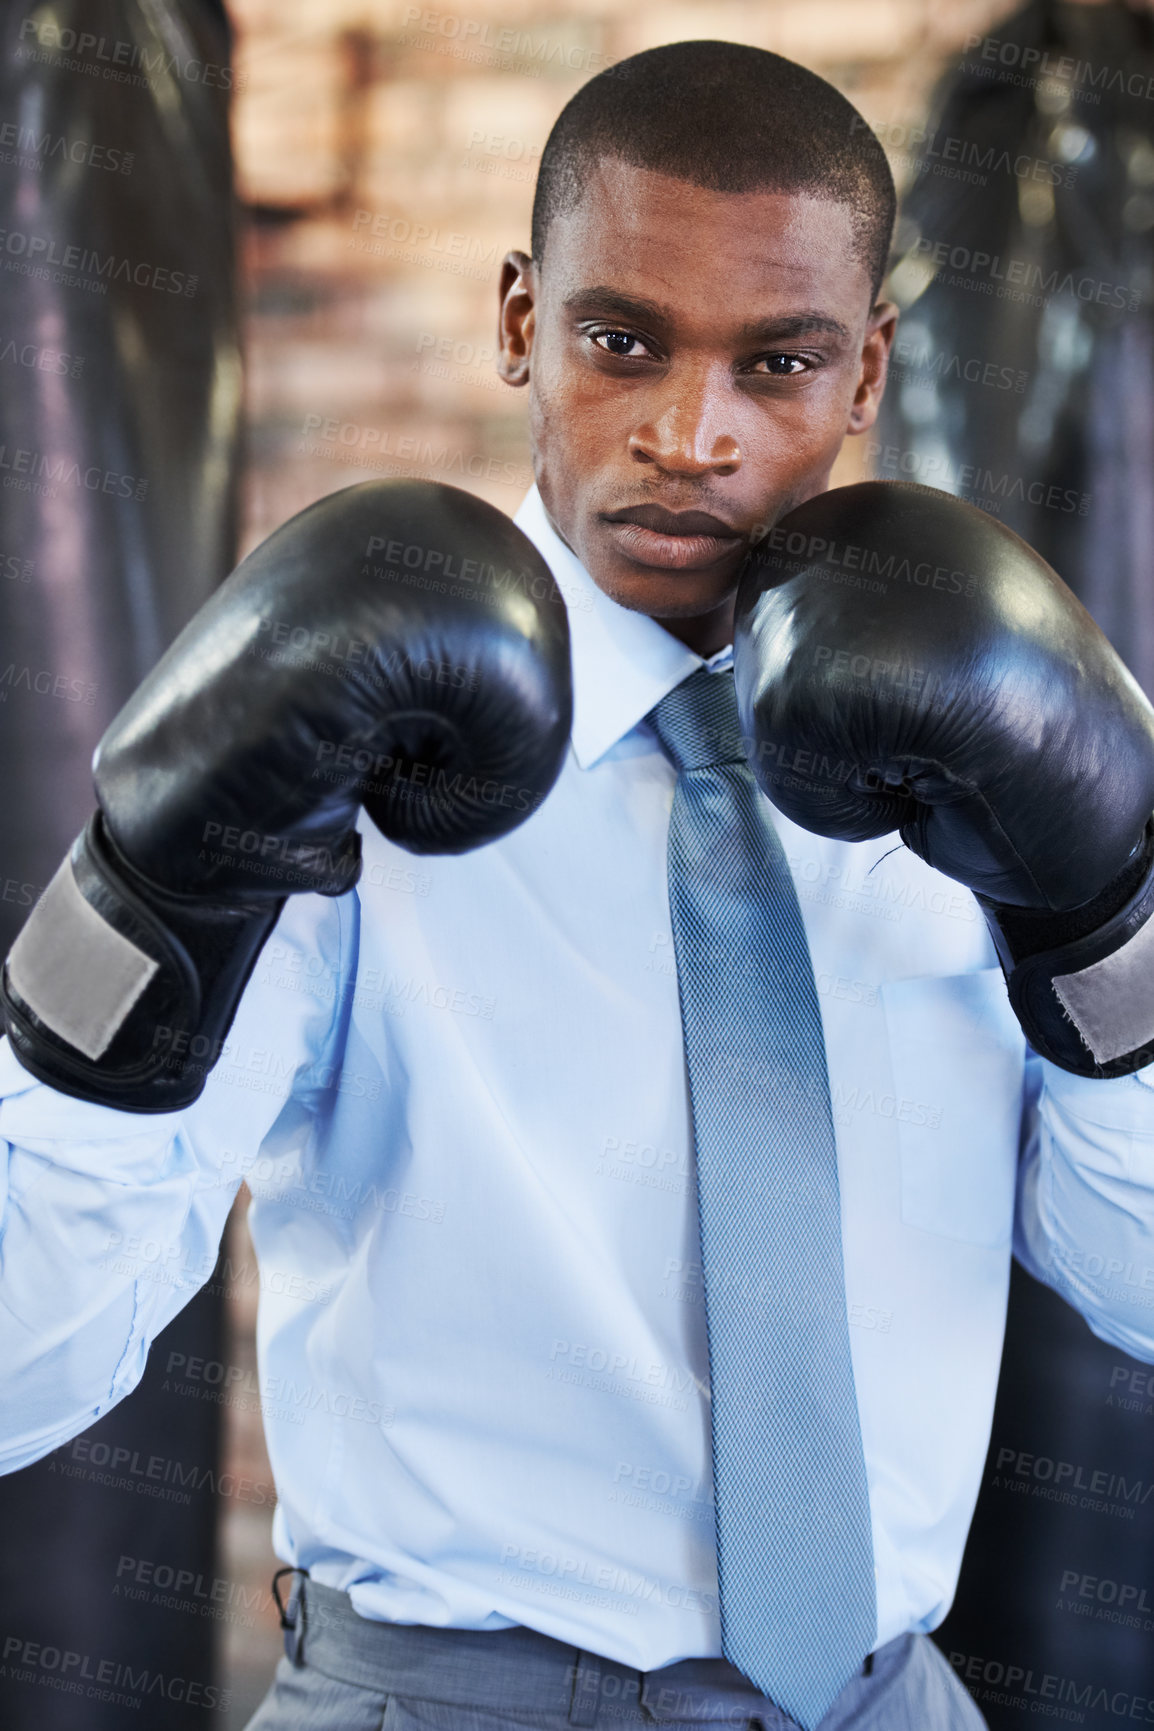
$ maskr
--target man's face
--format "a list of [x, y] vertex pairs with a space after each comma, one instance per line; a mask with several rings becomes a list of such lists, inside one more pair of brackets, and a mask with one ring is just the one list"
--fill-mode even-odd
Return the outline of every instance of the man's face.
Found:
[[854, 253], [851, 211], [845, 204], [780, 193], [723, 194], [606, 158], [575, 209], [553, 221], [541, 269], [517, 252], [506, 257], [502, 275], [501, 372], [511, 384], [529, 384], [531, 437], [536, 480], [550, 520], [605, 594], [652, 617], [705, 653], [727, 641], [738, 570], [749, 544], [789, 510], [825, 488], [843, 437], [874, 424], [896, 312], [890, 305], [871, 310], [868, 270]]

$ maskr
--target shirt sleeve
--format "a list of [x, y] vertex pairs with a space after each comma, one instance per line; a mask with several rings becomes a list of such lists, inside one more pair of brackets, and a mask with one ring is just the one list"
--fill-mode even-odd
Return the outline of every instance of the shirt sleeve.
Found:
[[37, 1081], [20, 1065], [7, 1040], [0, 1041], [0, 1387], [0, 1472], [27, 1465], [83, 1430], [137, 1386], [152, 1340], [211, 1276], [231, 1203], [256, 1149], [286, 1111], [309, 1117], [332, 1074], [358, 928], [356, 896], [351, 893], [336, 901], [309, 894], [291, 897], [259, 957], [220, 1056], [198, 1100], [181, 1112], [139, 1115], [77, 1100]]
[[1022, 1153], [1019, 1166], [1014, 1242], [1014, 1253], [1029, 1272], [1059, 1293], [1082, 1314], [1095, 1336], [1143, 1361], [1154, 1362], [1154, 1065], [1126, 1077], [1106, 1081], [1074, 1076], [1032, 1054], [1028, 1058]]

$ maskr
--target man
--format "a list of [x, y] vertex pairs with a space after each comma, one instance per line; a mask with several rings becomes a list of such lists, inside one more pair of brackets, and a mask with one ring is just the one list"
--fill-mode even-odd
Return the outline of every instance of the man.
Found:
[[[757, 1603], [719, 1600], [712, 1465], [735, 1440], [713, 1433], [704, 1287], [724, 1299], [726, 1281], [703, 1282], [693, 1137], [666, 850], [677, 781], [659, 705], [697, 674], [728, 685], [734, 587], [747, 548], [787, 511], [824, 491], [842, 439], [874, 423], [896, 314], [877, 298], [893, 215], [893, 188], [877, 142], [830, 85], [777, 57], [727, 43], [684, 43], [637, 56], [588, 83], [563, 113], [542, 157], [530, 257], [510, 253], [501, 283], [501, 374], [528, 389], [536, 484], [517, 520], [547, 559], [570, 605], [575, 705], [571, 750], [552, 795], [510, 836], [462, 857], [415, 861], [363, 824], [364, 874], [353, 894], [291, 897], [246, 989], [224, 1054], [195, 1105], [149, 1119], [94, 1106], [36, 1083], [5, 1049], [0, 1126], [10, 1165], [4, 1296], [17, 1316], [5, 1459], [17, 1466], [75, 1434], [133, 1386], [154, 1335], [209, 1273], [235, 1186], [247, 1177], [262, 1281], [259, 1339], [280, 1556], [296, 1570], [284, 1662], [253, 1728], [665, 1724], [978, 1727], [978, 1712], [926, 1635], [947, 1613], [982, 1469], [996, 1383], [1011, 1250], [1077, 1303], [1102, 1338], [1154, 1359], [1150, 1324], [1084, 1273], [1083, 1250], [1131, 1259], [1150, 1242], [1154, 1076], [1085, 1080], [1026, 1056], [974, 898], [900, 848], [822, 840], [776, 817], [812, 957], [836, 1127], [844, 1290], [827, 1302], [804, 1272], [784, 1295], [757, 1284], [744, 1316], [785, 1300], [841, 1318], [856, 1393], [835, 1403], [869, 1481], [865, 1557], [843, 1555], [844, 1603], [794, 1598], [780, 1677], [731, 1660]], [[782, 1569], [827, 1568], [842, 1479], [802, 1523], [772, 1459], [752, 1452], [768, 1506], [755, 1510], [754, 1592], [771, 1602]], [[779, 1707], [850, 1630], [852, 1655], [818, 1707]], [[760, 1032], [733, 1072], [773, 1100], [782, 1080], [757, 1066]], [[808, 1364], [816, 1412], [846, 1367]], [[749, 1439], [764, 1391], [747, 1388]]]

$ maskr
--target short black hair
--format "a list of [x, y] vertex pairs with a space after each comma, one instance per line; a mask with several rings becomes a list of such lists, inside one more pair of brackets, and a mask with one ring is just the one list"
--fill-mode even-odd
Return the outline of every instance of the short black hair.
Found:
[[544, 259], [548, 230], [555, 218], [577, 205], [591, 170], [606, 156], [720, 192], [801, 192], [850, 205], [855, 213], [855, 253], [867, 267], [875, 300], [886, 269], [896, 209], [895, 189], [886, 156], [868, 123], [835, 87], [811, 71], [775, 53], [726, 41], [695, 40], [665, 45], [633, 55], [591, 78], [567, 103], [550, 132], [540, 162], [533, 207], [531, 249], [538, 264]]

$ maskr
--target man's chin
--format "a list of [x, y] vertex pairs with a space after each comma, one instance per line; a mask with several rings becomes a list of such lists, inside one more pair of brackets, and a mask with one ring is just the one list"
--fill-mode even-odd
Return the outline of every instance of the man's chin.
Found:
[[636, 567], [624, 568], [614, 562], [587, 566], [598, 588], [621, 606], [647, 615], [661, 622], [686, 620], [710, 615], [726, 604], [736, 589], [742, 558], [726, 562], [726, 568], [707, 571], [671, 571]]

